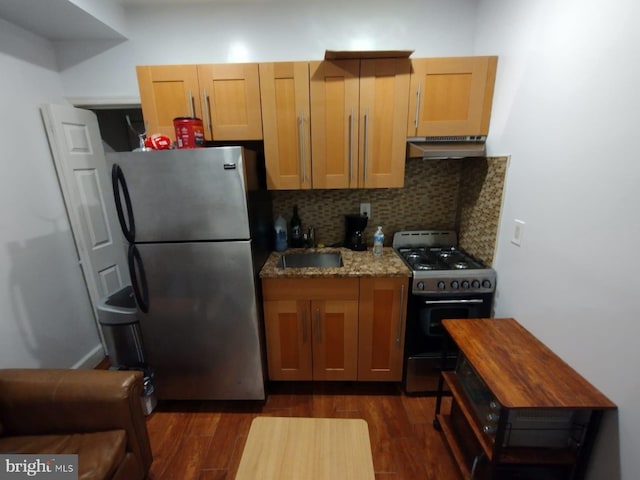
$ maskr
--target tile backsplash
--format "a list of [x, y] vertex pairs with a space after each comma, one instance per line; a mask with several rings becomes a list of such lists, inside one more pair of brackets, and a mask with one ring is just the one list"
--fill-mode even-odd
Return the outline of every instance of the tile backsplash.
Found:
[[457, 225], [459, 246], [488, 265], [492, 265], [494, 256], [503, 198], [504, 186], [508, 162], [508, 157], [491, 157], [480, 159], [463, 159], [461, 175]]
[[[469, 252], [488, 263], [493, 259], [493, 249], [487, 246], [495, 244], [504, 180], [506, 158], [485, 159], [425, 160], [413, 159], [406, 162], [404, 189], [310, 190], [272, 191], [274, 215], [282, 214], [288, 222], [291, 217], [294, 205], [298, 205], [304, 232], [309, 226], [314, 226], [317, 242], [329, 245], [340, 243], [344, 240], [344, 214], [359, 213], [360, 203], [371, 203], [371, 217], [365, 230], [365, 238], [370, 246], [377, 225], [382, 225], [385, 236], [385, 245], [390, 247], [394, 232], [402, 230], [425, 229], [453, 229], [463, 233]], [[486, 219], [488, 223], [486, 227], [481, 226]], [[492, 196], [498, 197], [497, 202]]]

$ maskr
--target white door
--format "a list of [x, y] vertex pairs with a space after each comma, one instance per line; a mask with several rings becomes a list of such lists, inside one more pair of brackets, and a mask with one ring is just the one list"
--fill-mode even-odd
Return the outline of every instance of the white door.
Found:
[[123, 242], [115, 210], [110, 173], [107, 168], [98, 122], [93, 112], [68, 106], [46, 104], [41, 107], [48, 138], [77, 249], [81, 266], [96, 318], [98, 301], [103, 297], [130, 283]]

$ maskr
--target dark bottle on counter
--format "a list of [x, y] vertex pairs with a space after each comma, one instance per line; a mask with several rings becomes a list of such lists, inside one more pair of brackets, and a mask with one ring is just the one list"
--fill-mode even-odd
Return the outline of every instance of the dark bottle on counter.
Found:
[[290, 222], [291, 238], [291, 247], [296, 248], [303, 247], [302, 226], [300, 218], [298, 214], [298, 208], [296, 204], [293, 208], [293, 215]]

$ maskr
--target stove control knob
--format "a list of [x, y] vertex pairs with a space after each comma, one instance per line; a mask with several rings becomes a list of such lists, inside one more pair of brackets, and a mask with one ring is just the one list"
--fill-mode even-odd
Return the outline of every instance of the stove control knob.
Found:
[[490, 280], [489, 280], [486, 279], [482, 281], [482, 287], [485, 288], [491, 288], [492, 285]]
[[454, 280], [454, 281], [451, 282], [451, 288], [456, 289], [460, 288], [459, 287], [459, 282]]
[[464, 289], [468, 289], [470, 285], [468, 280], [463, 280], [461, 284], [462, 288]]
[[425, 286], [423, 281], [419, 281], [416, 285], [419, 290], [424, 290], [424, 288]]
[[495, 434], [498, 428], [492, 425], [484, 425], [483, 428], [482, 428], [484, 433], [491, 435]]
[[472, 283], [472, 287], [475, 288], [479, 288], [480, 286], [480, 282], [477, 280], [473, 280]]
[[443, 281], [439, 281], [437, 284], [438, 289], [442, 290], [446, 289], [446, 283]]

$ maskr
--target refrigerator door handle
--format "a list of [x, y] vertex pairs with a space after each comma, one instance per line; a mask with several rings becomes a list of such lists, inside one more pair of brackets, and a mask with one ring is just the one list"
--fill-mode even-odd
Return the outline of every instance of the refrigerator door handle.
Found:
[[[149, 298], [147, 281], [143, 263], [139, 252], [136, 246], [133, 243], [129, 245], [128, 254], [128, 259], [129, 269], [133, 292], [138, 306], [143, 313], [148, 313], [149, 309]], [[137, 283], [139, 279], [141, 283]]]
[[[121, 168], [118, 164], [114, 164], [112, 168], [112, 184], [116, 208], [119, 221], [122, 231], [126, 239], [129, 243], [133, 243], [135, 240], [135, 225], [131, 201], [125, 178]], [[125, 217], [122, 205], [121, 194], [123, 194], [127, 212], [127, 221], [125, 221]]]

